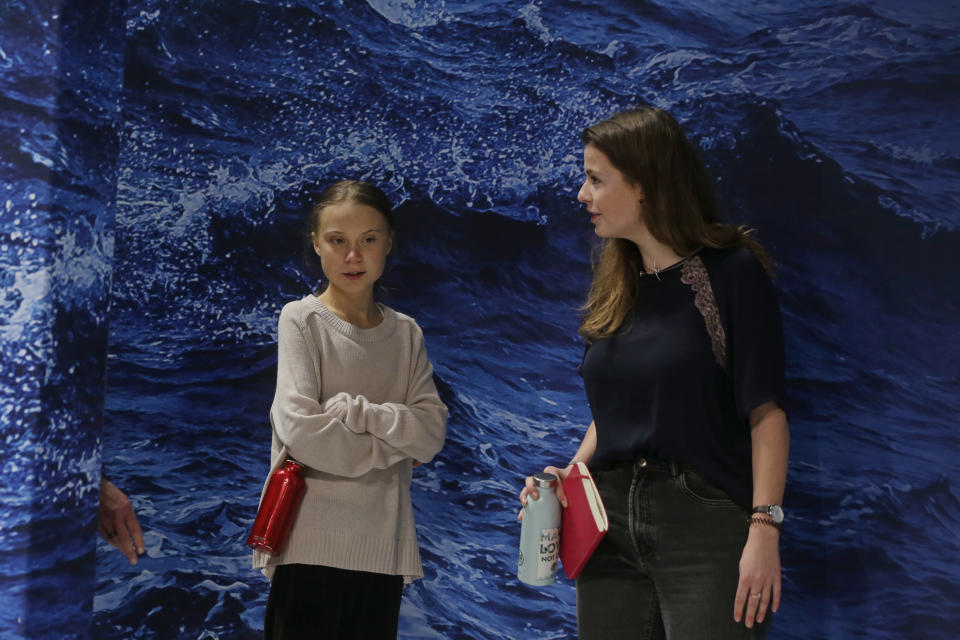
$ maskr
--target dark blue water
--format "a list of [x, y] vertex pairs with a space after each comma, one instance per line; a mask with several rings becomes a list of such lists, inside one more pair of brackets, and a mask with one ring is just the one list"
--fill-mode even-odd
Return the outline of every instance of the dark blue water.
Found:
[[116, 179], [118, 105], [122, 83], [123, 10], [112, 3], [67, 2], [9, 2], [0, 7], [0, 257], [0, 505], [0, 638], [89, 637], [92, 630], [92, 591], [95, 560], [93, 519], [97, 508], [112, 245], [113, 203]]
[[[784, 596], [776, 638], [947, 638], [960, 622], [960, 464], [954, 418], [960, 409], [960, 290], [952, 277], [960, 244], [960, 130], [948, 108], [960, 98], [960, 8], [954, 3], [766, 3], [546, 1], [540, 2], [153, 2], [128, 5], [104, 447], [106, 470], [130, 493], [146, 531], [147, 554], [135, 568], [102, 542], [97, 552], [95, 620], [97, 638], [255, 638], [259, 633], [269, 583], [252, 570], [244, 542], [267, 467], [277, 316], [283, 303], [303, 295], [315, 280], [301, 269], [299, 241], [310, 196], [335, 179], [350, 177], [377, 181], [399, 205], [399, 245], [387, 275], [384, 301], [416, 317], [425, 332], [442, 396], [451, 409], [448, 442], [440, 457], [415, 472], [414, 495], [426, 577], [406, 589], [400, 635], [411, 638], [567, 638], [575, 634], [574, 591], [568, 580], [540, 590], [515, 580], [517, 494], [524, 475], [572, 455], [590, 418], [580, 382], [576, 311], [588, 284], [592, 229], [575, 200], [581, 169], [580, 129], [617, 109], [647, 101], [675, 112], [704, 152], [729, 220], [756, 226], [778, 262], [787, 341], [793, 441], [787, 502], [791, 524], [783, 540]], [[24, 274], [5, 296], [29, 295]]]

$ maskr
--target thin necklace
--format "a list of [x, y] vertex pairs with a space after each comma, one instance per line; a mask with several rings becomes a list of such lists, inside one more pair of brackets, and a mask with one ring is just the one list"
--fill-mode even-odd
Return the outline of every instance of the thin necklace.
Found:
[[[660, 275], [660, 270], [657, 265], [656, 259], [654, 257], [652, 269], [654, 274], [658, 280], [661, 280]], [[649, 273], [646, 269], [645, 265], [641, 263], [643, 268], [641, 276], [649, 275]]]
[[[653, 260], [652, 269], [653, 275], [655, 275], [658, 280], [662, 280], [660, 276], [661, 272], [665, 270], [670, 270], [684, 263], [693, 255], [698, 252], [695, 251], [683, 257], [680, 260], [664, 269], [660, 269], [655, 258]], [[647, 270], [645, 265], [641, 262], [643, 270], [640, 276], [651, 275]]]

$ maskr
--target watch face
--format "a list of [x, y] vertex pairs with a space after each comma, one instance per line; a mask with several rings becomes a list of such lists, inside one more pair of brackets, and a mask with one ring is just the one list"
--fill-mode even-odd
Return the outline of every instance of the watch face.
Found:
[[765, 513], [771, 516], [772, 521], [777, 524], [781, 524], [784, 519], [784, 513], [782, 509], [779, 505], [762, 505], [754, 508], [754, 513]]

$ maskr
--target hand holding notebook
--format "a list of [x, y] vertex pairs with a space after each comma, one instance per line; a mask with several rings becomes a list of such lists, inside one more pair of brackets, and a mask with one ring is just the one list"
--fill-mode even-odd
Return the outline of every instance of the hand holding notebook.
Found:
[[586, 465], [578, 461], [567, 475], [563, 483], [563, 488], [568, 505], [562, 512], [560, 543], [560, 556], [567, 578], [573, 579], [577, 577], [608, 529], [607, 515], [595, 483]]

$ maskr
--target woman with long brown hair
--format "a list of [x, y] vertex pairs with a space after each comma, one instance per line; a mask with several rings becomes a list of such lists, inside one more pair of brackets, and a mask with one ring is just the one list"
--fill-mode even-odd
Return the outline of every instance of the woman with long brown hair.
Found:
[[[782, 506], [789, 444], [788, 422], [782, 408], [785, 394], [782, 328], [776, 294], [770, 279], [771, 261], [749, 230], [719, 222], [709, 176], [676, 120], [662, 109], [647, 107], [617, 114], [583, 130], [585, 181], [578, 194], [603, 244], [579, 329], [587, 344], [580, 370], [594, 419], [572, 461], [588, 462], [610, 518], [610, 529], [577, 580], [578, 629], [581, 638], [762, 638], [781, 595], [779, 540], [784, 518]], [[520, 501], [537, 494], [529, 477]], [[564, 479], [572, 466], [546, 468]]]

